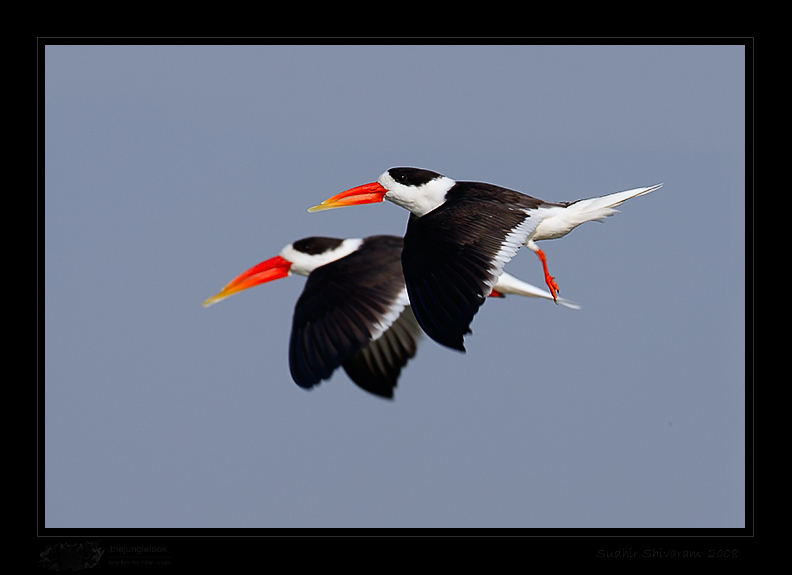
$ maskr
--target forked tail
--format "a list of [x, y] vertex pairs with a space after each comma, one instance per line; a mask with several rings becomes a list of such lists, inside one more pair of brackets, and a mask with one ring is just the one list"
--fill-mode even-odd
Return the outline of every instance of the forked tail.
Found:
[[606, 195], [604, 196], [580, 200], [574, 202], [567, 207], [568, 212], [579, 214], [581, 221], [601, 220], [618, 212], [615, 208], [619, 206], [629, 199], [647, 194], [660, 188], [664, 184], [659, 184], [650, 187], [638, 188]]
[[546, 209], [544, 218], [537, 227], [532, 239], [536, 241], [561, 238], [583, 223], [595, 220], [600, 220], [619, 212], [615, 208], [629, 199], [649, 193], [660, 188], [662, 183], [654, 186], [629, 190], [615, 193], [600, 197], [586, 199], [555, 205]]

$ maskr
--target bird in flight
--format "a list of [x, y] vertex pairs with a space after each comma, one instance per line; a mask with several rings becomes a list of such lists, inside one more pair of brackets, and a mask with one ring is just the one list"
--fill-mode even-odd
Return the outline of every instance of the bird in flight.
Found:
[[[423, 333], [411, 309], [402, 272], [401, 258], [403, 239], [397, 236], [380, 235], [364, 238], [343, 239], [323, 237], [309, 237], [287, 244], [278, 255], [251, 268], [234, 279], [217, 294], [202, 303], [207, 307], [248, 288], [295, 274], [309, 277], [295, 306], [289, 348], [289, 364], [292, 377], [298, 386], [309, 389], [329, 378], [338, 367], [342, 366], [352, 381], [365, 390], [381, 397], [392, 398], [402, 369], [415, 354]], [[512, 294], [553, 300], [551, 294], [504, 272], [490, 295], [501, 297]], [[568, 307], [579, 308], [573, 302], [559, 300]]]
[[457, 181], [430, 170], [408, 167], [395, 167], [384, 172], [375, 182], [355, 187], [332, 197], [307, 211], [311, 212], [347, 206], [390, 201], [411, 212], [402, 253], [402, 268], [411, 306], [420, 326], [435, 342], [464, 352], [464, 337], [476, 312], [494, 288], [506, 264], [523, 244], [535, 252], [542, 261], [546, 283], [557, 302], [558, 285], [549, 272], [545, 254], [534, 242], [562, 237], [584, 222], [603, 219], [618, 212], [615, 208], [627, 200], [657, 190], [662, 184], [615, 193], [600, 197], [567, 202], [549, 202], [512, 190], [488, 183]]

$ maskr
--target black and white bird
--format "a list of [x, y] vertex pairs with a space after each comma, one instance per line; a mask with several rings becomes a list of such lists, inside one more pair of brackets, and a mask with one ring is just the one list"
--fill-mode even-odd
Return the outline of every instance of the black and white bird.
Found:
[[560, 203], [544, 201], [525, 194], [488, 183], [456, 181], [430, 170], [397, 166], [386, 171], [374, 182], [347, 190], [308, 210], [315, 211], [353, 205], [390, 201], [412, 212], [404, 239], [402, 266], [410, 301], [419, 324], [431, 338], [445, 346], [464, 351], [464, 336], [469, 332], [472, 319], [495, 285], [505, 265], [524, 244], [542, 259], [546, 282], [553, 296], [557, 299], [558, 285], [548, 271], [545, 254], [534, 242], [562, 237], [584, 222], [603, 219], [618, 212], [615, 208], [627, 200], [657, 190], [662, 184], [620, 192], [600, 197]]
[[[278, 255], [251, 268], [234, 279], [221, 292], [202, 303], [207, 307], [245, 289], [294, 274], [309, 276], [295, 307], [289, 349], [289, 364], [292, 377], [299, 386], [308, 389], [329, 378], [338, 367], [342, 365], [352, 381], [365, 390], [382, 397], [392, 398], [401, 370], [415, 354], [422, 332], [411, 309], [401, 268], [402, 237], [380, 235], [359, 239], [341, 239], [322, 237], [308, 237], [289, 244]], [[506, 293], [553, 300], [549, 293], [504, 272], [490, 295], [503, 297]], [[578, 309], [576, 304], [563, 300], [563, 305]]]

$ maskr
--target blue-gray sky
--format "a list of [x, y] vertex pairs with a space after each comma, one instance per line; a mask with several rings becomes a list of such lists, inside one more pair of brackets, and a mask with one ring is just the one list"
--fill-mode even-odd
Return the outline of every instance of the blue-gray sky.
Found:
[[[745, 519], [745, 49], [733, 46], [50, 46], [45, 48], [45, 526], [61, 527], [744, 527]], [[426, 340], [403, 374], [391, 403], [360, 391], [341, 371], [309, 393], [297, 387], [288, 376], [287, 349], [292, 310], [305, 280], [296, 276], [244, 292], [205, 310], [200, 303], [241, 272], [304, 236], [360, 237], [381, 233], [403, 234], [408, 212], [389, 203], [310, 214], [305, 209], [398, 165], [426, 167], [456, 179], [494, 182], [550, 201], [572, 200], [663, 182], [663, 189], [628, 202], [607, 222], [585, 224], [561, 240], [542, 242], [562, 295], [584, 306], [578, 311], [515, 296], [487, 302], [475, 319], [465, 356]], [[526, 281], [542, 286], [541, 264], [529, 250], [521, 250], [506, 269]]]

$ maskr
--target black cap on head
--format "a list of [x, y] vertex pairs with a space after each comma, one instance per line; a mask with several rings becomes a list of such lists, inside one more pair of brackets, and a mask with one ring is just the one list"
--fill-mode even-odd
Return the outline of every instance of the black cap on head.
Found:
[[308, 237], [296, 241], [291, 245], [296, 251], [310, 255], [322, 254], [335, 249], [344, 241], [343, 239], [324, 237]]
[[388, 172], [395, 181], [403, 185], [412, 186], [420, 186], [432, 180], [442, 177], [442, 175], [430, 170], [408, 167], [396, 167], [388, 170]]

